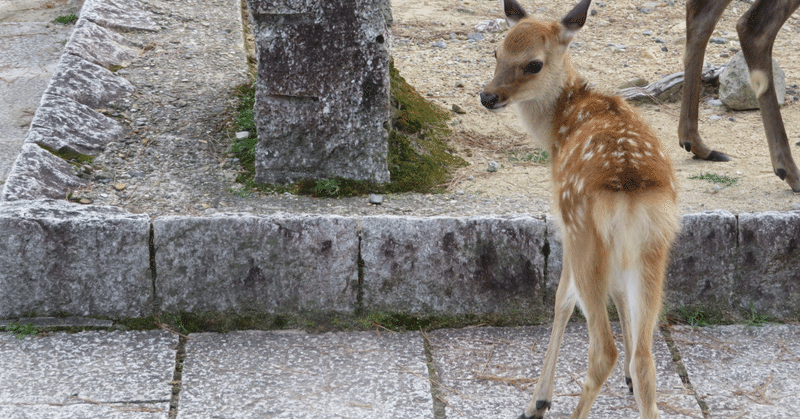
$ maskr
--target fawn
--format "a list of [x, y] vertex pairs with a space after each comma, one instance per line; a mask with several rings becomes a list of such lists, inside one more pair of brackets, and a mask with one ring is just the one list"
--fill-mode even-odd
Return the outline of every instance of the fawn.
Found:
[[[773, 81], [772, 62], [772, 48], [776, 37], [783, 24], [800, 5], [800, 0], [754, 1], [748, 11], [737, 21], [737, 30], [744, 57], [749, 69], [752, 87], [757, 97], [769, 148], [774, 172], [780, 179], [786, 181], [794, 192], [800, 192], [800, 173], [792, 157], [790, 146], [781, 115]], [[687, 0], [687, 33], [686, 52], [684, 58], [685, 78], [678, 132], [679, 144], [700, 158], [712, 161], [730, 161], [729, 157], [725, 154], [711, 149], [704, 143], [698, 131], [698, 102], [700, 97], [703, 62], [706, 47], [716, 24], [731, 0]]]
[[480, 95], [481, 103], [490, 110], [500, 110], [509, 106], [516, 112], [526, 129], [552, 155], [553, 210], [563, 237], [563, 267], [556, 295], [553, 327], [543, 367], [531, 401], [520, 418], [542, 418], [551, 405], [556, 364], [566, 324], [577, 302], [585, 316], [590, 337], [588, 370], [580, 399], [572, 418], [585, 418], [616, 362], [617, 355], [606, 306], [609, 295], [617, 308], [623, 332], [626, 359], [624, 365], [625, 379], [643, 418], [657, 418], [655, 368], [652, 352], [653, 335], [660, 309], [668, 253], [678, 228], [675, 179], [671, 162], [656, 136], [631, 106], [618, 97], [604, 95], [591, 90], [572, 68], [567, 56], [568, 47], [575, 34], [584, 25], [591, 0], [583, 0], [559, 22], [545, 23], [532, 19], [515, 0], [504, 0], [504, 12], [511, 29], [496, 51], [497, 65], [493, 79]]

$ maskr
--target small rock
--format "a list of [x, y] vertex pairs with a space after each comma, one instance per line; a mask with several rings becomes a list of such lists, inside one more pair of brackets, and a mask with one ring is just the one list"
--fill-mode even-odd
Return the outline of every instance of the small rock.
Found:
[[115, 190], [120, 191], [124, 190], [125, 189], [127, 185], [126, 185], [122, 183], [115, 183], [113, 186]]
[[664, 44], [665, 44], [668, 42], [663, 38], [658, 37], [660, 38], [654, 38], [654, 42]]
[[644, 14], [650, 14], [654, 12], [653, 8], [638, 6], [637, 5], [637, 10]]
[[493, 20], [487, 20], [479, 21], [475, 28], [476, 32], [498, 32], [503, 31], [506, 27], [506, 23], [505, 19], [497, 19]]
[[790, 205], [790, 208], [795, 211], [800, 211], [800, 203], [794, 203]]
[[722, 119], [722, 116], [718, 115], [712, 115], [709, 119], [713, 121]]
[[[467, 180], [472, 181], [475, 179], [474, 176], [469, 176], [468, 175]], [[800, 145], [800, 143], [797, 144]]]
[[80, 198], [80, 200], [78, 202], [81, 204], [87, 205], [92, 203], [93, 201], [91, 199], [85, 198]]
[[491, 172], [496, 172], [498, 171], [500, 166], [499, 163], [498, 163], [494, 161], [490, 161], [488, 164], [488, 171]]
[[484, 39], [484, 36], [480, 33], [476, 32], [468, 35], [467, 38], [469, 41], [474, 42], [480, 41]]
[[653, 30], [647, 30], [642, 33], [645, 36], [651, 36], [653, 32], [651, 31]]
[[715, 44], [725, 44], [729, 41], [727, 39], [723, 38], [716, 38], [712, 37], [709, 42]]
[[721, 100], [717, 99], [709, 99], [707, 102], [708, 105], [713, 106], [723, 106], [723, 104]]
[[458, 81], [457, 83], [456, 81], [455, 87], [461, 88], [465, 87], [464, 83], [462, 81]]
[[453, 104], [452, 107], [452, 109], [455, 113], [460, 114], [466, 114], [466, 111], [458, 105], [457, 104]]
[[249, 131], [240, 131], [235, 134], [237, 139], [241, 140], [242, 139], [249, 137], [250, 134]]
[[433, 43], [432, 46], [432, 47], [439, 48], [446, 48], [447, 46], [447, 45], [444, 40], [441, 40], [440, 38], [440, 40]]
[[383, 200], [382, 195], [372, 194], [371, 193], [368, 199], [370, 204], [377, 205], [381, 205]]

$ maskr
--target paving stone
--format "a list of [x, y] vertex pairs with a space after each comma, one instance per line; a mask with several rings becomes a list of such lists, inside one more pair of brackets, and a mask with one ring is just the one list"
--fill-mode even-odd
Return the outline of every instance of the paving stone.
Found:
[[755, 214], [743, 213], [739, 215], [739, 238], [738, 281], [735, 292], [737, 297], [734, 304], [742, 311], [749, 312], [751, 308], [758, 313], [787, 318], [796, 318], [800, 313], [800, 213], [792, 212], [763, 212]]
[[358, 240], [356, 219], [336, 216], [319, 216], [276, 214], [268, 216], [256, 216], [248, 214], [219, 214], [209, 218], [187, 217], [159, 217], [154, 222], [154, 240], [157, 270], [156, 293], [163, 300], [162, 309], [169, 312], [182, 311], [225, 310], [270, 312], [307, 310], [352, 311], [356, 308], [358, 277]]
[[94, 331], [73, 334], [63, 333], [52, 333], [45, 336], [31, 336], [20, 339], [6, 333], [0, 334], [0, 418], [82, 418], [166, 419], [168, 415], [178, 337], [163, 331], [123, 332]]
[[106, 68], [112, 65], [125, 66], [139, 54], [139, 47], [117, 33], [102, 27], [86, 19], [79, 19], [64, 51]]
[[363, 305], [371, 310], [452, 313], [468, 313], [510, 310], [544, 310], [544, 222], [530, 217], [433, 217], [427, 218], [380, 216], [361, 219], [362, 234], [361, 255], [363, 262]]
[[100, 108], [112, 101], [134, 91], [134, 87], [125, 79], [102, 67], [71, 54], [64, 54], [59, 63], [45, 92], [47, 94], [67, 97], [91, 108]]
[[25, 143], [33, 143], [48, 147], [53, 150], [75, 152], [87, 155], [96, 155], [100, 153], [108, 142], [113, 141], [125, 133], [125, 128], [118, 122], [90, 108], [69, 98], [45, 93], [38, 109], [31, 124], [31, 128], [25, 139]]
[[687, 326], [673, 327], [672, 336], [679, 350], [690, 380], [699, 398], [708, 405], [711, 418], [791, 418], [800, 410], [800, 325], [771, 324], [758, 327], [736, 325], [694, 329]]
[[139, 30], [156, 31], [159, 29], [158, 25], [154, 22], [152, 14], [143, 10], [141, 2], [136, 0], [85, 0], [81, 12], [80, 17], [107, 28], [119, 30]]
[[[488, 328], [432, 331], [428, 334], [432, 355], [445, 401], [447, 417], [489, 418], [514, 418], [520, 415], [529, 402], [539, 374], [551, 331], [551, 327], [523, 327], [519, 328]], [[585, 323], [569, 323], [567, 328], [560, 354], [556, 375], [553, 405], [546, 417], [552, 418], [569, 417], [577, 404], [587, 370], [588, 338]], [[653, 343], [657, 372], [657, 396], [661, 418], [702, 418], [702, 414], [695, 399], [685, 388], [675, 370], [670, 351], [658, 332]], [[634, 398], [630, 395], [624, 380], [623, 367], [624, 354], [618, 325], [614, 325], [619, 353], [619, 360], [591, 411], [591, 418], [640, 418]]]
[[40, 315], [63, 313], [85, 316], [141, 316], [146, 314], [153, 298], [153, 286], [149, 264], [149, 236], [150, 224], [148, 215], [129, 214], [115, 207], [83, 206], [62, 201], [38, 200], [0, 204], [0, 229], [3, 233], [0, 248], [0, 317], [15, 317], [29, 313]]
[[178, 419], [202, 419], [216, 417], [229, 419], [250, 418], [288, 418], [295, 419], [329, 417], [368, 418], [433, 418], [433, 407], [421, 333], [359, 332], [311, 335], [300, 332], [248, 331], [223, 334], [191, 334], [187, 346]]

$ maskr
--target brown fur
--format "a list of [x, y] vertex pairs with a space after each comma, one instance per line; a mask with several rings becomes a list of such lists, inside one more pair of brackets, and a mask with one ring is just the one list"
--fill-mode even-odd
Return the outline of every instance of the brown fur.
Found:
[[[621, 99], [592, 91], [574, 71], [566, 57], [567, 47], [576, 31], [582, 26], [589, 3], [585, 0], [560, 22], [543, 23], [524, 17], [514, 25], [497, 52], [498, 63], [494, 78], [481, 95], [484, 105], [493, 110], [511, 106], [529, 131], [552, 155], [553, 210], [562, 231], [564, 252], [562, 273], [556, 297], [554, 325], [541, 375], [532, 400], [521, 418], [542, 417], [552, 401], [556, 361], [566, 323], [577, 302], [586, 316], [589, 335], [589, 367], [580, 401], [572, 417], [584, 419], [618, 358], [606, 310], [606, 302], [610, 296], [620, 312], [626, 354], [625, 375], [630, 378], [641, 416], [645, 418], [658, 418], [655, 400], [655, 367], [652, 355], [652, 337], [660, 309], [665, 270], [669, 251], [678, 227], [676, 184], [672, 165], [657, 137], [632, 107]], [[540, 72], [532, 74], [524, 72], [525, 65], [536, 60], [543, 62]], [[523, 10], [514, 0], [506, 0], [506, 9]]]

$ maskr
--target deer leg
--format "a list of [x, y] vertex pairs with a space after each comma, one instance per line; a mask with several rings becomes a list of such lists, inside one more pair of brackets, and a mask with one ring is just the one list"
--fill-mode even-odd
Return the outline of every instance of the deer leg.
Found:
[[687, 0], [686, 31], [686, 46], [684, 58], [684, 83], [678, 132], [679, 144], [687, 150], [704, 159], [714, 161], [729, 161], [729, 157], [723, 153], [711, 150], [703, 141], [698, 131], [699, 103], [701, 88], [701, 79], [705, 50], [714, 28], [720, 18], [722, 13], [731, 0]]
[[588, 368], [581, 395], [577, 406], [571, 416], [572, 419], [586, 419], [593, 404], [600, 393], [603, 385], [614, 368], [618, 354], [609, 322], [606, 303], [608, 296], [606, 286], [607, 282], [606, 273], [602, 262], [594, 258], [593, 264], [595, 269], [587, 269], [580, 273], [584, 277], [576, 281], [582, 311], [585, 315], [589, 336]]
[[654, 330], [657, 324], [662, 302], [662, 293], [665, 269], [669, 247], [668, 243], [659, 244], [652, 244], [653, 248], [642, 255], [643, 261], [638, 270], [631, 270], [624, 272], [622, 278], [626, 286], [626, 290], [630, 320], [633, 351], [631, 365], [634, 394], [639, 410], [641, 419], [657, 419], [659, 416], [656, 404], [656, 370], [652, 351]]
[[633, 348], [631, 344], [631, 333], [630, 318], [624, 293], [616, 291], [611, 293], [611, 296], [618, 313], [623, 336], [625, 354], [624, 367], [624, 373], [625, 381], [630, 393], [633, 394], [634, 390], [630, 368], [632, 358]]
[[772, 59], [772, 48], [778, 32], [788, 18], [800, 5], [800, 0], [786, 0], [770, 1], [758, 0], [740, 19], [736, 25], [744, 57], [750, 71], [751, 85], [758, 100], [774, 171], [777, 176], [788, 183], [794, 192], [800, 192], [800, 174], [792, 157], [788, 139], [782, 119], [773, 82]]
[[574, 310], [577, 295], [574, 286], [574, 278], [569, 266], [568, 262], [565, 258], [556, 294], [554, 322], [545, 358], [539, 378], [530, 403], [518, 419], [543, 418], [545, 413], [551, 406], [556, 364], [566, 325]]

